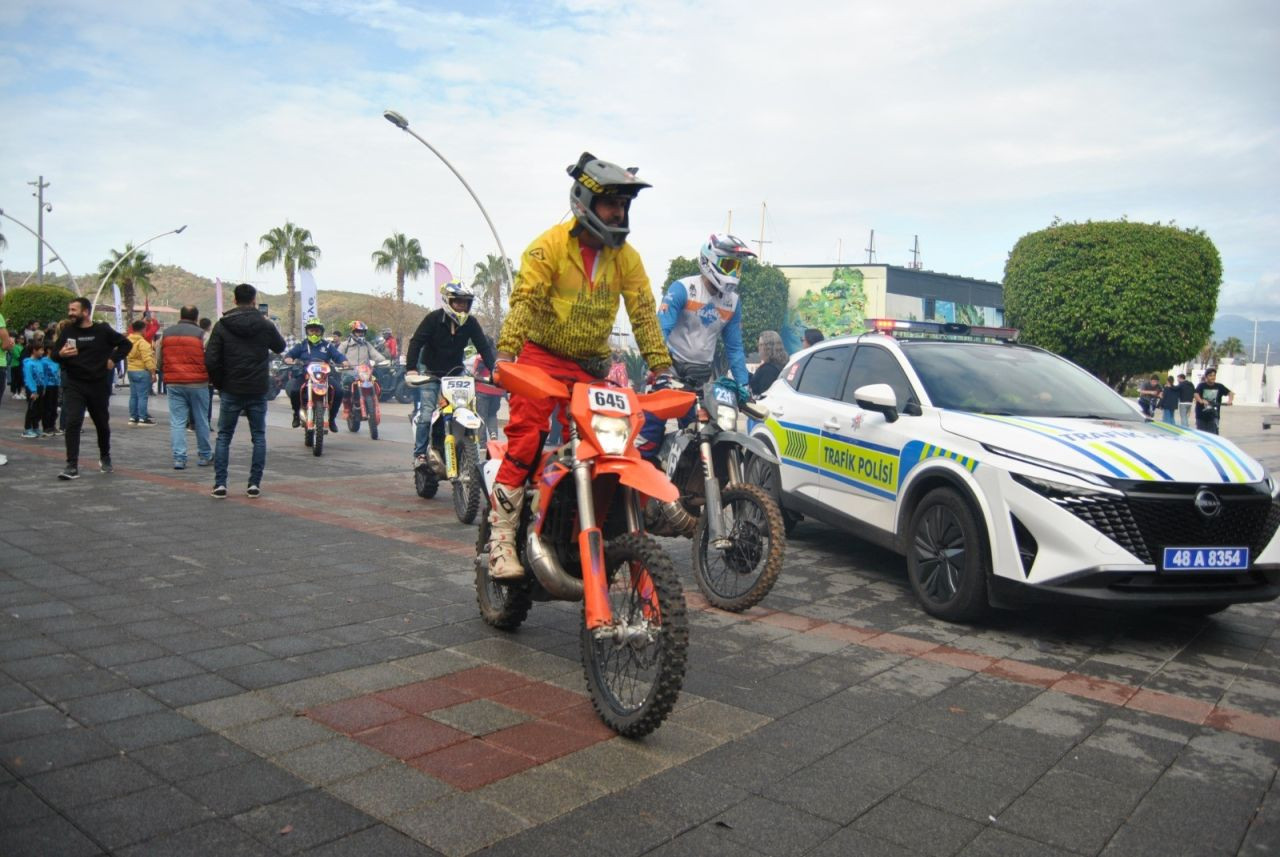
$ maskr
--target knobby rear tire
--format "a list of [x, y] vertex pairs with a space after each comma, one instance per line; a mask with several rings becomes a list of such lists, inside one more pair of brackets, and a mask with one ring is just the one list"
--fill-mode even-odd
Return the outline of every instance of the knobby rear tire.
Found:
[[781, 571], [786, 544], [782, 514], [766, 490], [757, 485], [737, 483], [726, 486], [721, 493], [722, 508], [734, 510], [734, 523], [729, 535], [735, 545], [726, 551], [715, 550], [711, 544], [705, 506], [692, 536], [694, 578], [702, 593], [713, 606], [727, 611], [740, 612], [757, 604], [768, 594]]
[[374, 395], [370, 392], [366, 391], [363, 395], [363, 399], [365, 410], [365, 416], [368, 423], [370, 437], [373, 441], [378, 439], [378, 424], [376, 403]]
[[532, 603], [530, 585], [526, 580], [510, 584], [499, 584], [489, 576], [489, 554], [488, 545], [490, 533], [490, 525], [485, 514], [478, 529], [476, 546], [475, 571], [477, 602], [482, 619], [489, 625], [500, 630], [512, 631], [519, 627], [526, 618]]
[[[688, 632], [685, 600], [679, 578], [669, 557], [650, 536], [630, 533], [613, 538], [605, 547], [605, 567], [610, 580], [609, 597], [615, 620], [634, 621], [645, 604], [653, 605], [632, 586], [631, 563], [646, 568], [653, 583], [660, 625], [644, 651], [626, 643], [618, 644], [609, 639], [599, 639], [586, 627], [585, 613], [581, 635], [581, 650], [587, 684], [596, 713], [611, 728], [625, 737], [643, 737], [658, 728], [672, 710], [678, 698], [686, 667]], [[641, 693], [636, 693], [641, 681], [646, 685]]]

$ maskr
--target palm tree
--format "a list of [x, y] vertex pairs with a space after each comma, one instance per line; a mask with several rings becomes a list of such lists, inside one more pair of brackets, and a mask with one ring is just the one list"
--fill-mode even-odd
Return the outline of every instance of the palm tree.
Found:
[[419, 240], [415, 238], [407, 238], [405, 234], [396, 232], [384, 241], [381, 248], [370, 255], [376, 272], [388, 272], [394, 270], [396, 283], [395, 297], [399, 308], [403, 308], [404, 296], [404, 285], [406, 277], [415, 279], [428, 269], [428, 261], [423, 254]]
[[[156, 290], [150, 281], [150, 277], [156, 271], [146, 250], [134, 251], [132, 242], [126, 244], [124, 251], [111, 250], [111, 256], [100, 263], [98, 271], [102, 287], [113, 284], [118, 285], [124, 307], [127, 326], [131, 326], [134, 319], [134, 302], [139, 291], [144, 295], [154, 294]], [[112, 273], [110, 281], [102, 280], [108, 273]]]
[[288, 331], [297, 332], [297, 313], [295, 297], [295, 270], [314, 270], [321, 252], [312, 242], [313, 238], [309, 230], [298, 227], [287, 220], [284, 226], [274, 228], [260, 237], [260, 243], [264, 248], [256, 263], [257, 268], [272, 267], [282, 263], [285, 269], [288, 304]]
[[486, 331], [490, 337], [496, 339], [505, 316], [511, 285], [507, 281], [507, 270], [500, 255], [486, 254], [485, 261], [476, 263], [472, 279], [472, 287], [477, 293], [482, 314], [488, 323]]

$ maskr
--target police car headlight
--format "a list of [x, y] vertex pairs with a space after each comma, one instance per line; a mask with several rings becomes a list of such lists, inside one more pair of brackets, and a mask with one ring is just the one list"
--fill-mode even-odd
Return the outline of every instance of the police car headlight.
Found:
[[992, 453], [1052, 471], [1064, 474], [1102, 488], [1111, 489], [1110, 485], [1103, 479], [1095, 474], [1055, 462], [1046, 461], [1021, 453], [984, 443], [983, 448]]
[[611, 455], [620, 455], [625, 452], [630, 434], [631, 425], [629, 420], [624, 418], [597, 414], [592, 416], [591, 423], [592, 430], [602, 452]]
[[716, 419], [717, 424], [721, 430], [728, 431], [736, 431], [737, 427], [737, 410], [723, 405], [717, 408]]

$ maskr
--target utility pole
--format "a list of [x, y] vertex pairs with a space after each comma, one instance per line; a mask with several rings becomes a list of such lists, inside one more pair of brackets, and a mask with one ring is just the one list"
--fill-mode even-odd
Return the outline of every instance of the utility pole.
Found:
[[765, 202], [762, 203], [760, 239], [751, 243], [758, 243], [759, 249], [757, 259], [759, 263], [763, 264], [764, 260], [764, 244], [773, 242], [764, 240], [765, 228], [765, 219], [767, 206]]
[[865, 248], [868, 255], [867, 263], [872, 265], [875, 261], [875, 242], [874, 229], [870, 230], [869, 244], [867, 248]]
[[914, 270], [920, 270], [922, 267], [919, 244], [918, 235], [914, 236], [914, 243], [912, 251], [912, 261], [909, 267]]
[[733, 214], [732, 209], [728, 209], [728, 213], [726, 229], [726, 233], [732, 234], [732, 218]]
[[32, 194], [38, 201], [37, 235], [38, 239], [37, 249], [38, 253], [37, 262], [37, 283], [43, 286], [43, 266], [44, 262], [43, 249], [44, 244], [43, 235], [43, 216], [45, 212], [52, 210], [52, 205], [44, 203], [43, 190], [51, 185], [43, 181], [43, 176], [39, 176], [37, 182], [28, 182], [28, 184], [37, 188], [36, 192]]
[[836, 263], [838, 267], [841, 264], [842, 258], [842, 238], [838, 238], [837, 249], [837, 256]]

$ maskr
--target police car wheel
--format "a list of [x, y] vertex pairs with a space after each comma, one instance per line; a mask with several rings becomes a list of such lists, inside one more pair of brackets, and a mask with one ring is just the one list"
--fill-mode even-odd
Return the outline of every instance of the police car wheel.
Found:
[[957, 492], [943, 486], [930, 491], [913, 510], [908, 533], [907, 556], [908, 575], [911, 586], [927, 613], [947, 621], [968, 622], [981, 618], [988, 611], [986, 551], [978, 524], [969, 506]]

